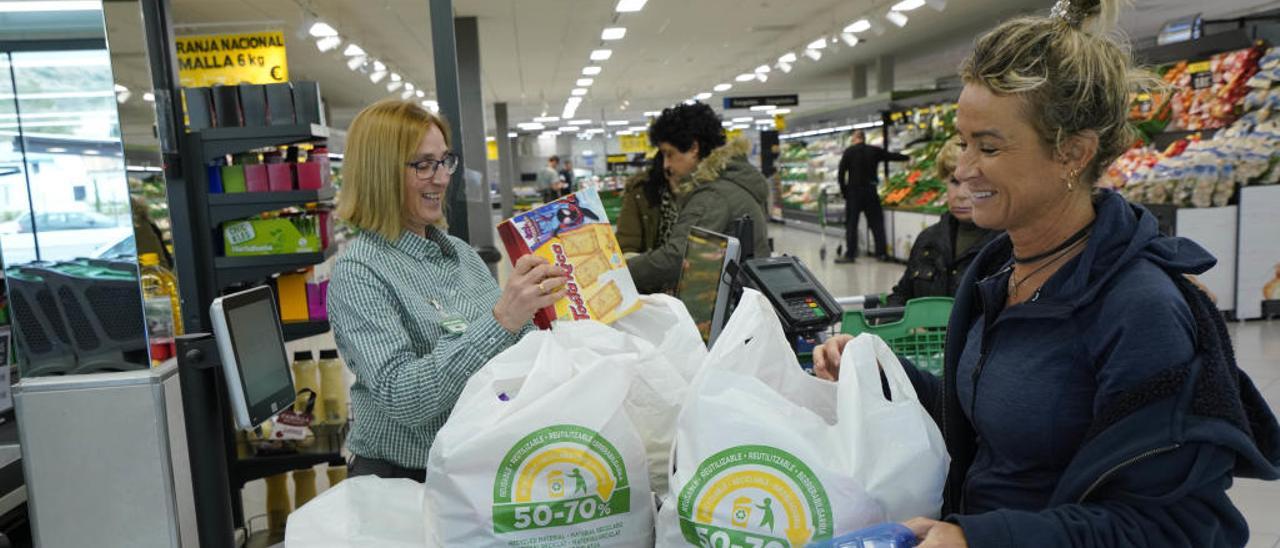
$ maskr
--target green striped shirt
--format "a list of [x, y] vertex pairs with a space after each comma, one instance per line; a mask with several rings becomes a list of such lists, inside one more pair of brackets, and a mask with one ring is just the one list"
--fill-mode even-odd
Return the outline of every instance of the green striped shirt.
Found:
[[[357, 379], [351, 389], [354, 420], [347, 442], [349, 451], [361, 457], [386, 460], [407, 468], [425, 468], [432, 439], [447, 420], [468, 378], [490, 359], [519, 340], [498, 324], [491, 312], [500, 295], [500, 288], [478, 255], [467, 243], [431, 226], [427, 239], [406, 230], [395, 243], [373, 233], [363, 233], [353, 240], [334, 265], [329, 286], [328, 308], [338, 348]], [[465, 332], [453, 334], [442, 325], [451, 317], [466, 320]]]

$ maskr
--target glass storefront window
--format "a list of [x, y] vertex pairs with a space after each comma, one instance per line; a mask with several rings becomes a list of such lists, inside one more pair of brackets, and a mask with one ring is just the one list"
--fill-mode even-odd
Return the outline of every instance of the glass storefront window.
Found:
[[100, 257], [132, 246], [132, 223], [109, 56], [106, 50], [16, 52], [4, 55], [0, 86], [0, 242], [7, 267], [38, 260], [52, 262], [84, 257]]

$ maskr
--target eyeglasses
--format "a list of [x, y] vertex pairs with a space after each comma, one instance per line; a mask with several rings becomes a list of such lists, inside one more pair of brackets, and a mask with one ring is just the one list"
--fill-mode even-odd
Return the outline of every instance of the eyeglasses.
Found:
[[419, 179], [433, 179], [436, 175], [442, 165], [450, 176], [455, 173], [460, 163], [460, 156], [454, 153], [450, 152], [444, 155], [442, 159], [438, 160], [432, 159], [424, 159], [406, 163], [406, 166], [414, 168], [416, 174]]

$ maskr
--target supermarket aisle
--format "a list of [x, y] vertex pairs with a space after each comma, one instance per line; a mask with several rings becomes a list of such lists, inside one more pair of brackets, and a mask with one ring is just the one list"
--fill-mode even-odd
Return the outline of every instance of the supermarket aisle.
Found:
[[888, 293], [901, 276], [906, 266], [897, 263], [881, 262], [869, 257], [859, 257], [856, 263], [849, 265], [834, 265], [837, 247], [842, 244], [842, 237], [828, 234], [825, 239], [827, 252], [825, 261], [820, 258], [820, 250], [823, 245], [823, 237], [818, 233], [778, 224], [770, 224], [769, 233], [774, 242], [775, 254], [788, 254], [799, 258], [836, 298], [874, 293]]

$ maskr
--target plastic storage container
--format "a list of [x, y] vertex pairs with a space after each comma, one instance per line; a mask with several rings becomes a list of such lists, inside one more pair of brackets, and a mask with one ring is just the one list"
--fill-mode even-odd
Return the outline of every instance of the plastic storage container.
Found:
[[336, 349], [321, 350], [319, 363], [321, 404], [319, 408], [323, 409], [324, 413], [316, 413], [320, 419], [320, 423], [336, 425], [345, 423], [348, 418], [348, 411], [349, 391], [345, 374], [345, 365], [341, 360]]
[[[320, 383], [318, 373], [318, 364], [315, 360], [311, 351], [299, 351], [294, 353], [294, 360], [292, 366], [292, 370], [294, 377], [295, 389], [298, 394], [302, 394], [305, 389], [309, 389], [318, 396], [313, 411], [313, 417], [319, 417], [324, 416], [324, 401], [320, 396]], [[300, 409], [295, 404], [295, 411], [301, 412], [306, 409]]]

